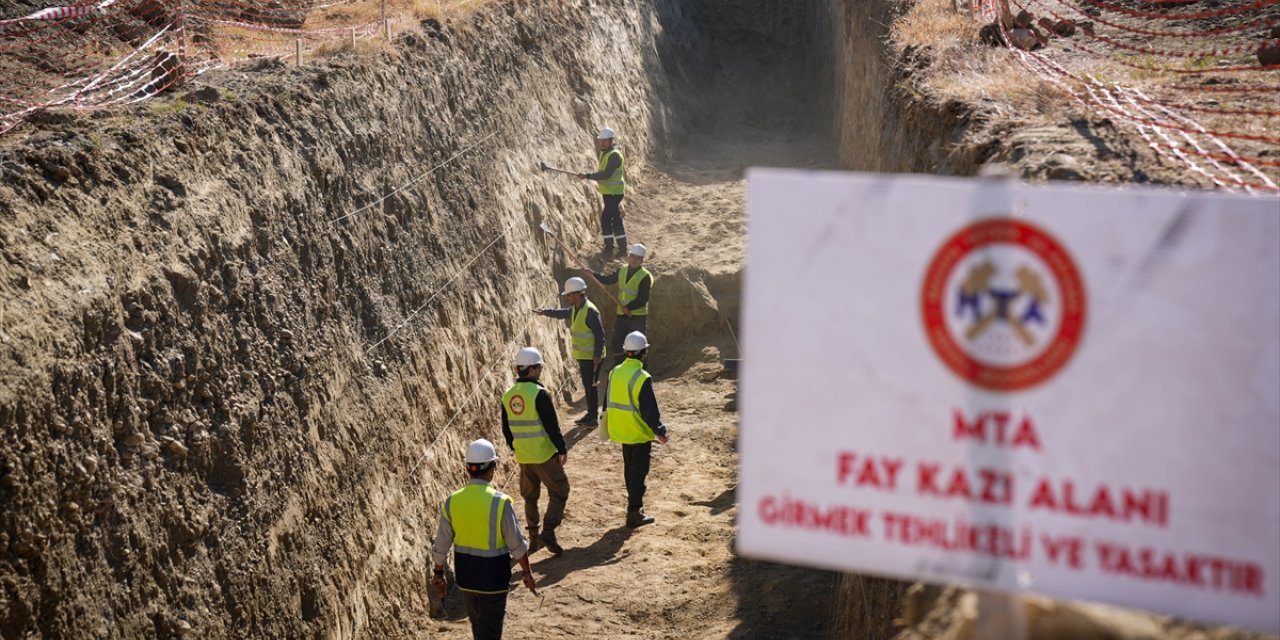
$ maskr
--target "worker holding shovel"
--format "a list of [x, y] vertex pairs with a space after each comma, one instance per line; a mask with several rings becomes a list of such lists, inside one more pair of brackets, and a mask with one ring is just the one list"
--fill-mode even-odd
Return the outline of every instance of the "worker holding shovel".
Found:
[[620, 206], [625, 194], [625, 179], [624, 158], [615, 141], [615, 133], [610, 127], [602, 127], [599, 132], [595, 142], [598, 155], [598, 164], [596, 173], [578, 173], [579, 178], [597, 181], [597, 190], [602, 196], [601, 230], [603, 243], [602, 256], [608, 259], [613, 253], [614, 249], [611, 242], [616, 244], [616, 253], [621, 256], [626, 250], [627, 240]]
[[563, 294], [569, 303], [570, 307], [551, 309], [536, 309], [533, 313], [549, 317], [568, 320], [570, 325], [572, 356], [578, 362], [580, 375], [585, 392], [586, 412], [583, 417], [576, 421], [577, 425], [598, 426], [598, 401], [597, 378], [605, 350], [604, 330], [602, 320], [597, 308], [586, 296], [587, 284], [582, 278], [572, 277], [565, 281]]

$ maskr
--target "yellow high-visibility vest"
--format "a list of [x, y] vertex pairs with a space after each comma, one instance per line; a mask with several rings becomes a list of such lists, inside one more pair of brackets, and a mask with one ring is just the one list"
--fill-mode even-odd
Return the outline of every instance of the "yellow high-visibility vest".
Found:
[[656, 439], [654, 431], [641, 417], [639, 409], [639, 393], [644, 382], [650, 379], [650, 374], [643, 369], [643, 363], [637, 358], [628, 358], [610, 372], [606, 409], [608, 430], [611, 440], [623, 444], [638, 444], [652, 441]]
[[484, 594], [504, 593], [508, 591], [511, 574], [510, 554], [500, 524], [504, 510], [513, 508], [511, 498], [486, 483], [468, 485], [450, 495], [445, 501], [442, 515], [449, 523], [454, 532], [455, 572], [459, 588], [465, 591]]
[[597, 191], [604, 195], [623, 195], [625, 191], [625, 160], [621, 151], [614, 146], [599, 155], [597, 173], [605, 170], [610, 156], [616, 154], [619, 160], [619, 165], [613, 174], [597, 182]]
[[502, 402], [507, 416], [508, 424], [513, 436], [513, 446], [517, 463], [524, 464], [541, 464], [557, 453], [557, 449], [550, 439], [537, 412], [535, 402], [541, 386], [534, 382], [525, 381], [516, 383], [504, 393]]
[[[571, 331], [572, 357], [576, 360], [594, 360], [595, 336], [587, 324], [587, 320], [590, 311], [598, 311], [594, 304], [587, 300], [580, 309], [571, 309]], [[602, 349], [602, 358], [605, 354]]]
[[[617, 315], [624, 315], [624, 308], [638, 297], [640, 284], [645, 278], [650, 278], [650, 288], [653, 282], [653, 275], [642, 266], [632, 273], [628, 265], [623, 265], [620, 269], [618, 275], [618, 302]], [[643, 307], [631, 311], [631, 316], [646, 316], [649, 311], [649, 305], [647, 301]]]

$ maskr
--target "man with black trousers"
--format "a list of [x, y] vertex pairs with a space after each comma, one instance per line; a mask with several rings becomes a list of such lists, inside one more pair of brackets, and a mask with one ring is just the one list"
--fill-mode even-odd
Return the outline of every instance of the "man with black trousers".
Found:
[[632, 332], [646, 333], [650, 297], [654, 276], [643, 265], [648, 250], [644, 245], [637, 243], [631, 247], [627, 257], [627, 263], [611, 274], [590, 272], [594, 278], [602, 284], [608, 285], [617, 283], [618, 287], [616, 314], [609, 350], [614, 354], [616, 363], [623, 361], [622, 349], [624, 338]]
[[441, 518], [431, 552], [434, 567], [431, 585], [443, 599], [448, 591], [445, 572], [449, 551], [454, 549], [455, 575], [469, 619], [474, 640], [501, 640], [514, 557], [523, 571], [522, 582], [535, 595], [536, 585], [527, 556], [527, 545], [519, 526], [510, 497], [495, 489], [491, 484], [496, 467], [497, 453], [492, 443], [484, 438], [471, 443], [466, 450], [465, 461], [470, 481], [466, 486], [450, 495], [444, 502]]
[[610, 372], [605, 396], [606, 424], [610, 439], [622, 445], [624, 476], [627, 493], [627, 513], [625, 523], [628, 528], [635, 528], [654, 522], [654, 518], [643, 512], [643, 498], [646, 492], [646, 480], [650, 467], [652, 442], [656, 439], [661, 444], [668, 443], [668, 428], [662, 422], [650, 374], [643, 368], [649, 344], [645, 335], [639, 332], [633, 332], [624, 339], [625, 360]]
[[605, 354], [603, 323], [597, 307], [586, 298], [587, 284], [582, 278], [573, 277], [566, 280], [562, 294], [568, 299], [569, 307], [553, 309], [536, 309], [533, 313], [549, 317], [568, 320], [570, 326], [572, 356], [578, 363], [581, 380], [585, 390], [586, 412], [583, 417], [576, 421], [577, 425], [598, 426], [598, 404], [597, 378], [601, 362]]
[[597, 171], [593, 173], [579, 173], [578, 178], [597, 181], [597, 189], [602, 197], [601, 227], [603, 246], [602, 255], [607, 258], [613, 253], [612, 243], [616, 243], [617, 252], [619, 256], [626, 250], [627, 240], [621, 209], [621, 204], [625, 194], [625, 158], [616, 143], [614, 130], [608, 127], [604, 127], [599, 130], [595, 143], [598, 159]]

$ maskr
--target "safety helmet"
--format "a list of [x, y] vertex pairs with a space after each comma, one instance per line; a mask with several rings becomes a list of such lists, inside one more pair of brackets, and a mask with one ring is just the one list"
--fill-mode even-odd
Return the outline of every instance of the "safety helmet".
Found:
[[579, 277], [571, 277], [565, 281], [563, 295], [567, 295], [573, 293], [578, 293], [586, 291], [587, 286], [584, 280]]
[[533, 347], [525, 347], [519, 351], [515, 359], [515, 365], [518, 367], [529, 367], [543, 364], [543, 360], [539, 351]]
[[469, 444], [466, 450], [465, 461], [469, 465], [473, 464], [482, 465], [493, 462], [497, 459], [496, 447], [486, 439], [478, 439]]
[[647, 248], [642, 244], [637, 243], [632, 246], [629, 251], [629, 255], [634, 255], [638, 257], [643, 258], [647, 256]]
[[603, 140], [612, 139], [615, 137], [615, 133], [613, 129], [609, 127], [602, 127], [599, 131], [597, 138]]
[[626, 336], [623, 343], [623, 350], [628, 352], [644, 350], [650, 346], [645, 335], [638, 331], [633, 331]]

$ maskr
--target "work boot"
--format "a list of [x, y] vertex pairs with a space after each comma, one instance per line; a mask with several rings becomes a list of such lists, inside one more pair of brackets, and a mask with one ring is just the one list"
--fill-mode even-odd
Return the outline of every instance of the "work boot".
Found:
[[558, 556], [563, 553], [563, 548], [559, 545], [553, 529], [547, 529], [539, 538], [541, 545], [554, 555]]
[[541, 548], [539, 529], [538, 527], [528, 527], [529, 537], [529, 546], [528, 553], [531, 554]]
[[644, 514], [641, 508], [633, 511], [628, 511], [626, 522], [626, 526], [629, 528], [637, 528], [654, 522], [655, 521], [654, 517]]

